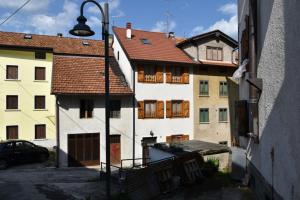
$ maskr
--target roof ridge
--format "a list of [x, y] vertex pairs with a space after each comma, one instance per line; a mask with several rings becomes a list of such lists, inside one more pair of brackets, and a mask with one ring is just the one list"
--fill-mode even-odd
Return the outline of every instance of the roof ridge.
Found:
[[[153, 33], [166, 34], [165, 32], [152, 31], [137, 29], [132, 29], [130, 30], [144, 32]], [[112, 28], [126, 29], [125, 30], [127, 29], [123, 27], [122, 27], [113, 26]]]

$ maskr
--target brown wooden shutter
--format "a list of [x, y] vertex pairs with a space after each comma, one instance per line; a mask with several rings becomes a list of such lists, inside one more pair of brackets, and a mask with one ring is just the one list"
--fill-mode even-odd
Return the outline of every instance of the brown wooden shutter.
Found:
[[7, 126], [6, 129], [6, 137], [7, 141], [9, 139], [18, 139], [18, 126]]
[[171, 83], [172, 81], [172, 76], [171, 67], [170, 66], [166, 66], [166, 83]]
[[45, 96], [35, 96], [35, 109], [45, 109]]
[[157, 118], [164, 118], [164, 101], [157, 101]]
[[172, 136], [166, 136], [166, 141], [167, 143], [171, 143], [172, 141]]
[[182, 135], [182, 141], [188, 141], [189, 139], [189, 135]]
[[144, 119], [144, 112], [145, 114], [144, 109], [144, 101], [138, 101], [138, 119]]
[[45, 139], [46, 137], [46, 125], [44, 124], [40, 125], [35, 125], [35, 139]]
[[18, 66], [16, 66], [8, 65], [7, 68], [6, 75], [6, 79], [18, 79]]
[[35, 80], [45, 80], [46, 79], [45, 74], [45, 68], [43, 67], [35, 67]]
[[18, 96], [16, 95], [8, 95], [6, 98], [6, 109], [18, 109]]
[[188, 84], [189, 82], [189, 67], [184, 67], [183, 70], [183, 78], [182, 79], [183, 83]]
[[212, 48], [208, 47], [206, 49], [206, 54], [207, 58], [206, 59], [208, 60], [212, 60], [213, 59], [212, 56], [212, 50], [213, 52]]
[[156, 82], [159, 83], [163, 83], [163, 67], [161, 66], [157, 66], [156, 69]]
[[166, 101], [166, 117], [168, 118], [172, 118], [172, 102], [170, 101]]
[[189, 117], [189, 101], [183, 101], [183, 117]]
[[144, 82], [144, 67], [140, 66], [138, 66], [138, 82]]

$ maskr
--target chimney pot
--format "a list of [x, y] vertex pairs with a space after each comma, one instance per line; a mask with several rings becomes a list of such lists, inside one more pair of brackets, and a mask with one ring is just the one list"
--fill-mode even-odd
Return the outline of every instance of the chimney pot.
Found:
[[129, 21], [127, 24], [126, 22], [126, 37], [127, 39], [131, 39], [132, 37], [132, 30], [131, 29], [132, 25]]
[[57, 33], [58, 38], [59, 37], [63, 37], [63, 34], [61, 33]]
[[175, 33], [173, 32], [169, 32], [168, 34], [168, 38], [175, 39]]

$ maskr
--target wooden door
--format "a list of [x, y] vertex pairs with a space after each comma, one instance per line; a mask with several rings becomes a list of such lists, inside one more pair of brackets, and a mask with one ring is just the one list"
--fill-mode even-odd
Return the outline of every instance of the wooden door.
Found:
[[100, 163], [100, 140], [99, 133], [88, 133], [84, 134], [69, 134], [68, 137], [68, 164], [70, 167], [87, 166], [99, 165]]
[[117, 165], [121, 163], [121, 150], [120, 135], [110, 135], [110, 160], [112, 165]]

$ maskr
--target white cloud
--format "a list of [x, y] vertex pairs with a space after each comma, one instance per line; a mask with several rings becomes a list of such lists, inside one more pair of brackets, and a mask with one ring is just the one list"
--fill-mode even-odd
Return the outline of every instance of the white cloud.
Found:
[[233, 3], [230, 3], [226, 4], [220, 7], [218, 10], [219, 11], [225, 14], [236, 15], [237, 13], [237, 4]]
[[192, 36], [207, 32], [215, 30], [220, 30], [226, 34], [236, 39], [237, 38], [238, 28], [237, 5], [233, 3], [230, 4], [226, 4], [219, 8], [218, 11], [223, 13], [226, 14], [230, 15], [230, 18], [227, 20], [223, 18], [213, 24], [207, 28], [205, 28], [202, 26], [197, 26], [191, 30], [190, 36]]
[[[32, 0], [27, 4], [26, 4], [24, 8], [22, 10], [30, 12], [43, 10], [47, 9], [48, 6], [50, 2], [50, 0]], [[0, 8], [12, 9], [16, 9], [18, 8], [26, 2], [28, 0], [1, 0], [0, 3]]]
[[56, 15], [52, 15], [38, 14], [32, 16], [30, 25], [34, 28], [34, 31], [40, 34], [51, 34], [62, 33], [66, 34], [70, 28], [74, 25], [76, 17], [78, 16], [78, 9], [79, 9], [77, 4], [68, 0], [64, 1], [63, 9], [61, 12]]
[[158, 21], [158, 23], [157, 21], [155, 25], [151, 30], [151, 31], [158, 32], [167, 32], [172, 31], [176, 26], [176, 22], [174, 21], [170, 21], [167, 28], [167, 22], [165, 21]]

